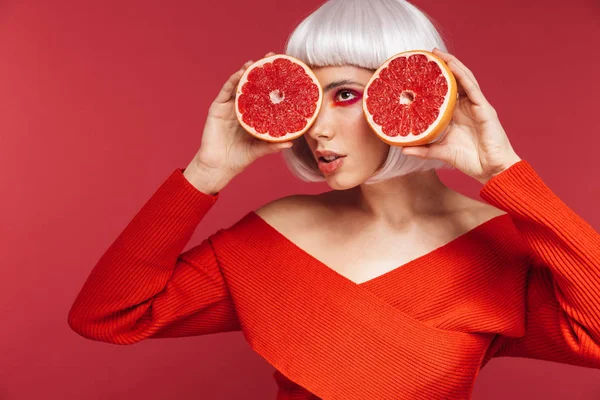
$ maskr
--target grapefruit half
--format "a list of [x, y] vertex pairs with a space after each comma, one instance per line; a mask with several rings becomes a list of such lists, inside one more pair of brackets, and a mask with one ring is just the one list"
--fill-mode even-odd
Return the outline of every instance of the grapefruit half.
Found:
[[271, 142], [282, 142], [292, 140], [304, 134], [314, 122], [319, 112], [323, 99], [322, 89], [316, 77], [310, 68], [301, 61], [293, 57], [281, 54], [276, 54], [257, 61], [248, 68], [241, 77], [236, 90], [235, 107], [237, 117], [241, 125], [246, 131], [259, 139]]
[[376, 70], [364, 89], [363, 108], [364, 114], [373, 131], [386, 143], [396, 146], [415, 146], [433, 142], [437, 140], [451, 121], [457, 98], [457, 82], [452, 72], [445, 62], [433, 53], [425, 50], [414, 50], [396, 54], [388, 59]]

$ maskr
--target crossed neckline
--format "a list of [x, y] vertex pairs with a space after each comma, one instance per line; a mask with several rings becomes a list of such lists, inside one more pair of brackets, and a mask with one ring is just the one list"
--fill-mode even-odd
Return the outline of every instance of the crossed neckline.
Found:
[[468, 239], [473, 235], [489, 229], [493, 225], [494, 221], [509, 217], [508, 213], [497, 215], [479, 224], [455, 238], [436, 248], [420, 256], [379, 275], [362, 282], [356, 282], [343, 275], [299, 246], [256, 213], [255, 211], [250, 211], [247, 215], [258, 221], [263, 226], [273, 235], [281, 240], [290, 249], [315, 263], [320, 268], [342, 280], [348, 282], [357, 287], [370, 285], [390, 279], [395, 275], [400, 273], [404, 273], [412, 267], [418, 264], [428, 264], [428, 259], [438, 257], [442, 252], [451, 250], [453, 246], [457, 246], [464, 241]]

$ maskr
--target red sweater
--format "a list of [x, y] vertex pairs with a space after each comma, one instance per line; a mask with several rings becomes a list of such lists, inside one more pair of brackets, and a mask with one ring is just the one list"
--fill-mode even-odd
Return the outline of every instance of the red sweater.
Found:
[[493, 357], [528, 357], [600, 369], [600, 235], [561, 201], [524, 159], [485, 183], [479, 194], [484, 200], [508, 213], [493, 218], [437, 249], [367, 282], [356, 284], [301, 249], [252, 211], [226, 230], [222, 228], [182, 254], [195, 229], [220, 196], [200, 192], [182, 175], [183, 169], [176, 169], [151, 197], [96, 264], [68, 313], [69, 327], [85, 338], [117, 344], [132, 344], [148, 338], [182, 337], [240, 330], [251, 347], [276, 368], [274, 376], [279, 387], [277, 399], [469, 399], [478, 372]]

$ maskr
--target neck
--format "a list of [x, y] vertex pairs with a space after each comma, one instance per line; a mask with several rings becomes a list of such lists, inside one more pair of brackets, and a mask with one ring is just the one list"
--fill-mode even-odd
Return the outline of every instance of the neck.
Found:
[[451, 209], [451, 201], [456, 199], [455, 192], [448, 188], [439, 178], [435, 170], [431, 170], [408, 174], [369, 185], [363, 184], [339, 193], [340, 199], [346, 206], [354, 209], [373, 222], [394, 225], [400, 225], [421, 216], [428, 216], [440, 213]]

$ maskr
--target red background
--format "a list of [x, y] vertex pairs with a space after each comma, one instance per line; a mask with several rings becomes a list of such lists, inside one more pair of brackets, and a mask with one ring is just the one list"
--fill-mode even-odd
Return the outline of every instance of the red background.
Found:
[[[185, 167], [199, 146], [206, 110], [229, 75], [250, 59], [258, 59], [269, 51], [282, 52], [286, 38], [299, 21], [321, 3], [315, 0], [277, 1], [181, 1], [174, 3], [151, 1], [36, 1], [0, 1], [0, 199], [3, 276], [1, 282], [0, 399], [189, 399], [274, 399], [276, 390], [271, 366], [251, 350], [240, 332], [177, 339], [150, 340], [128, 347], [89, 341], [68, 329], [67, 312], [92, 267], [143, 204], [176, 167]], [[600, 228], [600, 185], [598, 181], [598, 121], [600, 56], [599, 5], [591, 0], [522, 2], [514, 0], [501, 2], [420, 0], [414, 1], [441, 25], [450, 48], [474, 73], [491, 103], [496, 109], [517, 153], [531, 164], [557, 195], [595, 228]], [[531, 359], [494, 359], [478, 376], [473, 399], [600, 399], [600, 371]], [[230, 226], [248, 211], [276, 198], [293, 193], [315, 193], [329, 189], [325, 184], [305, 184], [291, 176], [278, 153], [259, 160], [231, 182], [221, 193], [221, 198], [199, 226], [188, 248], [219, 228]], [[449, 186], [478, 199], [479, 183], [457, 171], [440, 171], [440, 176]]]

